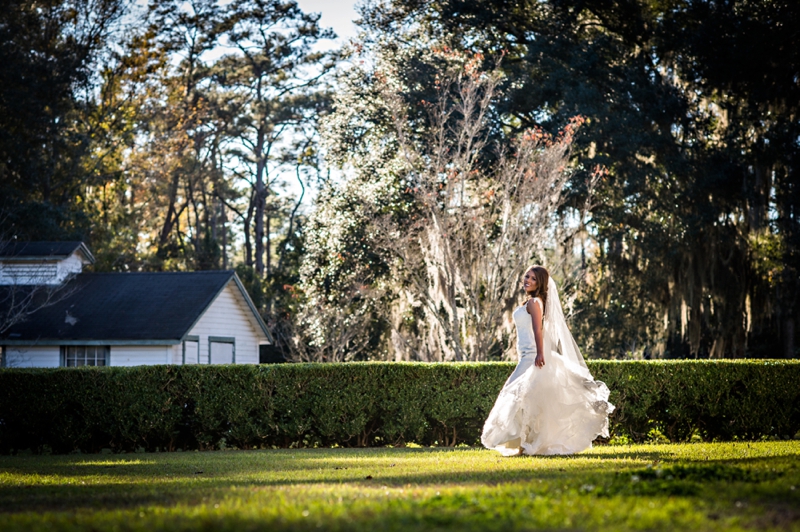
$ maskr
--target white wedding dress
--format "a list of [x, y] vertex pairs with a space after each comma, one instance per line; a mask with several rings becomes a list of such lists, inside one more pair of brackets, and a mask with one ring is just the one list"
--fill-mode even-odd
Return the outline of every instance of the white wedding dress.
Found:
[[608, 400], [610, 391], [604, 383], [593, 379], [566, 324], [554, 281], [551, 277], [548, 286], [547, 307], [544, 311], [543, 338], [545, 365], [541, 368], [535, 367], [536, 348], [531, 317], [524, 306], [518, 307], [513, 314], [517, 332], [518, 365], [503, 387], [485, 423], [481, 440], [483, 445], [506, 456], [522, 454], [533, 455], [560, 455], [577, 453], [591, 447], [593, 440], [599, 436], [608, 437], [608, 416], [615, 408]]

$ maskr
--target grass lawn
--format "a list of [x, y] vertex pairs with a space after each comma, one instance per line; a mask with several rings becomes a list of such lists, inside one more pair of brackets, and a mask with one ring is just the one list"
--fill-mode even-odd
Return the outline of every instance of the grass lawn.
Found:
[[800, 530], [800, 441], [777, 442], [618, 446], [605, 446], [571, 457], [503, 457], [483, 449], [321, 449], [169, 453], [117, 455], [0, 456], [0, 530], [119, 530], [123, 531], [192, 530], [534, 530], [740, 530]]

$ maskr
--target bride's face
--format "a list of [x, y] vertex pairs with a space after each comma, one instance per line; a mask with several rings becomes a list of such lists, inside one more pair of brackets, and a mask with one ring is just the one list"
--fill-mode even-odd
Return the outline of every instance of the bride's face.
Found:
[[523, 278], [523, 288], [526, 293], [530, 294], [535, 292], [538, 288], [538, 283], [532, 269], [526, 272]]

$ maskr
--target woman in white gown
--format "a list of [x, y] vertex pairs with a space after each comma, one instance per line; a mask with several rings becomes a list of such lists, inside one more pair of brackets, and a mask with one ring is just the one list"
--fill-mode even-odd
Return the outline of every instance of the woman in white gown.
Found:
[[481, 440], [484, 446], [494, 449], [507, 456], [523, 454], [532, 455], [556, 455], [577, 453], [591, 447], [592, 441], [598, 436], [608, 437], [608, 416], [615, 408], [609, 401], [609, 390], [604, 383], [594, 380], [566, 324], [555, 284], [544, 267], [534, 266], [527, 271], [523, 280], [523, 287], [530, 298], [525, 305], [518, 307], [513, 314], [517, 332], [518, 365], [503, 387], [485, 423]]

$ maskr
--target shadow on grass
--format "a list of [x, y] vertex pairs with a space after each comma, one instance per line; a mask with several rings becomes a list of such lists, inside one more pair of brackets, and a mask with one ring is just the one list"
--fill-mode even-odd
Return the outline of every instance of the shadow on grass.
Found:
[[[236, 484], [248, 476], [248, 482], [265, 485], [354, 481], [363, 480], [365, 476], [351, 475], [344, 471], [376, 473], [389, 472], [397, 465], [401, 469], [426, 463], [426, 459], [437, 459], [443, 455], [464, 454], [465, 459], [477, 456], [476, 449], [319, 449], [190, 453], [171, 453], [121, 456], [115, 455], [25, 457], [13, 467], [2, 467], [15, 459], [0, 459], [0, 469], [20, 476], [53, 477], [56, 482], [73, 486], [72, 480], [84, 478], [116, 479], [110, 486], [126, 482], [131, 484], [146, 483], [169, 485], [182, 481], [189, 482]], [[480, 458], [485, 470], [488, 464], [511, 465], [514, 469], [500, 467], [486, 471], [461, 470], [442, 473], [418, 471], [407, 475], [389, 475], [395, 483], [430, 484], [442, 481], [449, 482], [492, 483], [516, 477], [528, 480], [534, 475], [554, 475], [579, 466], [581, 473], [607, 469], [612, 461], [618, 467], [632, 467], [643, 462], [678, 460], [666, 452], [637, 452], [597, 453], [588, 452], [572, 456], [532, 456], [504, 457], [494, 454]], [[305, 478], [283, 478], [271, 480], [259, 477], [292, 472], [320, 472]], [[449, 469], [458, 469], [458, 465], [450, 464]]]
[[[610, 452], [606, 449], [568, 457], [487, 457], [472, 450], [412, 449], [326, 449], [320, 450], [248, 451], [151, 455], [26, 457], [20, 460], [0, 459], [0, 468], [18, 480], [0, 485], [0, 513], [49, 510], [102, 509], [120, 509], [149, 505], [161, 507], [223, 499], [232, 489], [257, 491], [266, 488], [296, 485], [365, 489], [439, 486], [496, 486], [506, 484], [526, 484], [537, 489], [581, 490], [586, 485], [607, 486], [606, 494], [635, 495], [648, 486], [644, 492], [653, 495], [665, 489], [664, 494], [714, 497], [714, 487], [724, 480], [713, 476], [692, 480], [692, 490], [685, 490], [678, 480], [665, 485], [659, 480], [630, 487], [631, 475], [620, 477], [649, 465], [680, 463], [703, 468], [714, 463], [759, 465], [760, 469], [790, 471], [800, 484], [800, 471], [792, 469], [800, 457], [797, 453], [770, 457], [747, 457], [709, 461], [676, 457], [672, 451], [634, 452]], [[423, 470], [425, 459], [437, 460], [442, 454], [463, 453], [440, 470]], [[465, 469], [469, 459], [479, 457], [480, 471]], [[51, 477], [44, 484], [41, 477]], [[15, 468], [4, 467], [15, 462]]]

